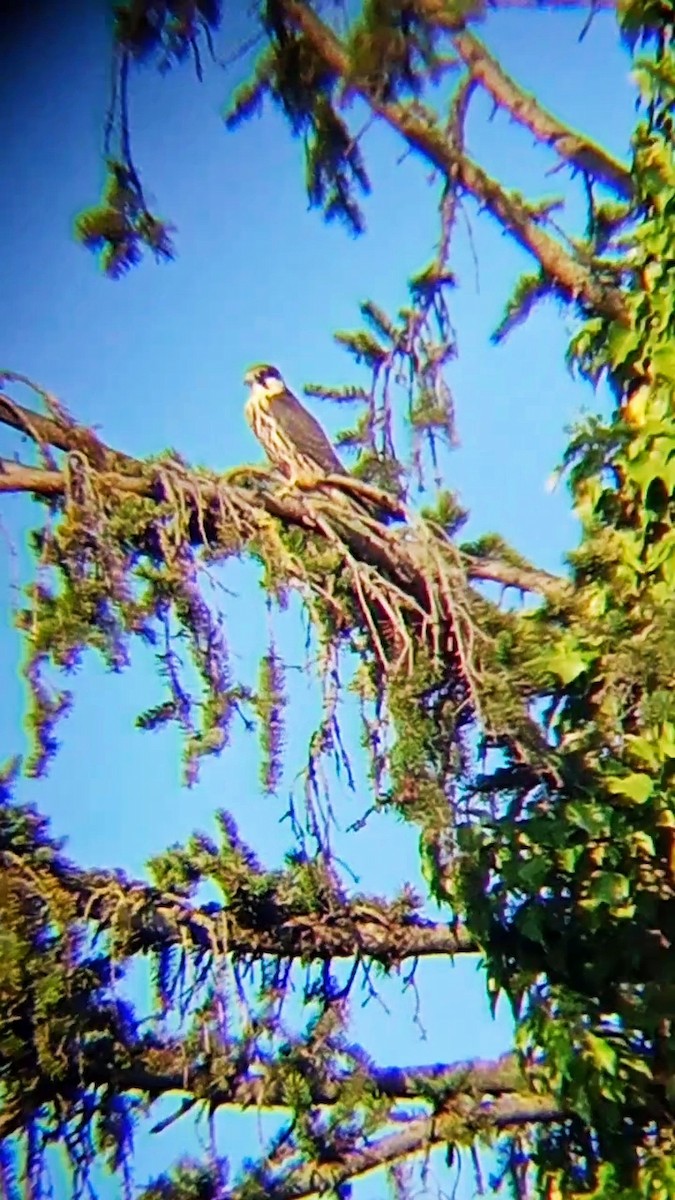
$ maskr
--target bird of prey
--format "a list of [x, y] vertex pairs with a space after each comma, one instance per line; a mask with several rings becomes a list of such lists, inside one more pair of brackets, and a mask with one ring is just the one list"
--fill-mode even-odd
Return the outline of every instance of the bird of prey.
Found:
[[348, 475], [319, 423], [303, 406], [287, 387], [278, 369], [271, 365], [261, 364], [249, 368], [243, 380], [251, 389], [245, 408], [245, 416], [254, 434], [262, 445], [270, 461], [288, 477], [290, 487], [301, 483], [310, 485], [329, 474]]

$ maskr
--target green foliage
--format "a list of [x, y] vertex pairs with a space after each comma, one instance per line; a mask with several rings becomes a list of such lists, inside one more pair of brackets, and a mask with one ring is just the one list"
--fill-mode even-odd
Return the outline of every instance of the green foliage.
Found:
[[107, 176], [101, 204], [84, 210], [76, 219], [75, 228], [76, 237], [86, 248], [98, 254], [103, 272], [111, 278], [117, 279], [140, 261], [144, 246], [160, 261], [167, 261], [173, 258], [174, 252], [170, 236], [172, 228], [149, 211], [136, 172], [130, 164], [110, 159], [107, 165]]
[[191, 57], [199, 80], [203, 77], [201, 42], [205, 42], [209, 55], [214, 58], [213, 36], [220, 26], [222, 11], [220, 0], [169, 0], [159, 6], [151, 0], [124, 0], [113, 5], [113, 37], [114, 41], [113, 82], [105, 127], [104, 148], [106, 175], [101, 202], [82, 211], [75, 221], [75, 234], [80, 243], [97, 255], [103, 272], [111, 279], [118, 279], [141, 260], [145, 249], [158, 261], [167, 261], [175, 257], [172, 239], [173, 227], [151, 211], [132, 153], [129, 114], [129, 78], [131, 64], [154, 64], [163, 72]]
[[394, 320], [370, 299], [360, 305], [366, 328], [336, 333], [335, 339], [357, 363], [367, 369], [371, 377], [370, 389], [333, 389], [312, 387], [309, 393], [362, 407], [353, 425], [337, 434], [337, 444], [358, 453], [353, 469], [355, 476], [400, 496], [403, 492], [404, 469], [396, 449], [395, 426], [399, 397], [404, 400], [406, 424], [411, 443], [409, 470], [422, 487], [426, 475], [422, 451], [427, 450], [433, 467], [437, 470], [439, 446], [453, 448], [456, 444], [453, 397], [444, 370], [456, 354], [446, 293], [454, 284], [454, 276], [445, 268], [443, 247], [436, 261], [409, 279], [410, 305], [401, 309]]
[[171, 1171], [161, 1174], [140, 1191], [138, 1200], [215, 1200], [227, 1182], [227, 1160], [220, 1161], [214, 1171], [214, 1164], [208, 1165], [183, 1158]]
[[456, 493], [448, 491], [440, 491], [437, 496], [433, 505], [424, 506], [421, 510], [421, 514], [425, 521], [438, 525], [450, 537], [456, 536], [467, 521], [469, 514], [459, 503]]
[[[89, 1091], [80, 1072], [85, 1061], [96, 1061], [103, 1074], [125, 1064], [124, 1043], [136, 1038], [133, 1011], [115, 993], [114, 983], [122, 974], [105, 953], [90, 948], [79, 923], [77, 901], [69, 885], [70, 867], [60, 856], [60, 844], [50, 837], [46, 821], [31, 808], [14, 806], [6, 795], [0, 799], [0, 855], [3, 865], [0, 889], [0, 947], [4, 966], [0, 983], [0, 1087], [2, 1096], [1, 1135], [26, 1126], [31, 1130], [34, 1155], [41, 1153], [48, 1139], [69, 1130], [73, 1141], [64, 1140], [75, 1177], [83, 1174], [100, 1154], [114, 1171], [130, 1153], [136, 1103], [106, 1088]], [[45, 1105], [41, 1124], [35, 1115]]]
[[[237, 1084], [252, 1060], [263, 1070], [256, 1089], [262, 1104], [266, 1094], [290, 1109], [295, 1153], [321, 1152], [328, 1166], [330, 1139], [367, 1135], [388, 1119], [390, 1103], [372, 1083], [372, 1063], [346, 1038], [342, 989], [325, 963], [309, 966], [305, 976], [307, 1023], [292, 1031], [283, 1024], [277, 998], [288, 968], [265, 963], [272, 913], [280, 929], [307, 920], [328, 923], [345, 899], [330, 865], [291, 852], [285, 869], [266, 873], [241, 838], [229, 814], [218, 814], [218, 842], [198, 833], [183, 847], [174, 847], [149, 864], [155, 887], [131, 886], [121, 873], [81, 872], [64, 858], [43, 817], [5, 796], [0, 803], [0, 937], [5, 967], [0, 985], [0, 1089], [0, 1141], [27, 1130], [30, 1170], [43, 1171], [46, 1148], [60, 1138], [70, 1160], [74, 1193], [90, 1184], [91, 1165], [102, 1155], [113, 1171], [129, 1172], [134, 1125], [152, 1098], [152, 1081], [158, 1073], [181, 1081], [203, 1105]], [[141, 1019], [117, 993], [127, 963], [140, 953], [149, 958], [156, 991], [156, 1020]], [[227, 1161], [221, 1158], [199, 1171], [183, 1162], [149, 1188], [189, 1188], [227, 1178]], [[246, 951], [229, 959], [240, 997], [252, 981], [252, 953], [261, 955], [258, 985], [243, 1008], [218, 982], [218, 972], [247, 927]], [[194, 924], [171, 926], [171, 916], [206, 881], [225, 901], [226, 907], [204, 906]], [[240, 1185], [277, 1178], [271, 1160], [251, 1165]], [[3, 1186], [23, 1172], [17, 1141], [14, 1156], [5, 1153]], [[324, 1118], [313, 1097], [315, 1088], [330, 1087], [335, 1095], [329, 1119]], [[181, 1036], [167, 1034], [163, 1019], [170, 1015]], [[130, 1080], [131, 1099], [119, 1093], [117, 1084]], [[412, 912], [411, 902], [405, 899], [396, 912]]]
[[261, 783], [266, 794], [274, 793], [278, 786], [283, 768], [282, 761], [284, 731], [283, 726], [284, 690], [284, 668], [273, 644], [261, 661], [258, 694], [258, 708], [262, 724], [262, 736], [263, 760], [261, 764]]
[[521, 276], [512, 296], [506, 306], [504, 314], [499, 324], [492, 335], [492, 343], [498, 346], [519, 325], [525, 322], [539, 302], [550, 295], [550, 284], [541, 270], [531, 274]]
[[[129, 661], [129, 639], [136, 637], [153, 648], [169, 698], [139, 717], [140, 726], [151, 729], [174, 720], [184, 732], [187, 778], [192, 781], [199, 756], [219, 751], [226, 742], [235, 707], [250, 700], [249, 692], [230, 680], [228, 651], [221, 620], [204, 601], [199, 590], [199, 564], [187, 546], [179, 545], [185, 537], [187, 515], [169, 506], [159, 506], [146, 499], [130, 497], [121, 504], [79, 480], [57, 520], [34, 536], [34, 550], [39, 562], [38, 582], [28, 589], [28, 605], [16, 615], [19, 627], [29, 635], [25, 674], [31, 686], [32, 706], [28, 722], [35, 738], [35, 751], [29, 764], [33, 773], [41, 774], [56, 745], [52, 732], [55, 721], [67, 711], [69, 696], [52, 688], [43, 671], [48, 662], [68, 673], [76, 668], [85, 649], [97, 650], [110, 670], [120, 671]], [[179, 648], [185, 642], [199, 689], [192, 694]]]
[[155, 61], [161, 70], [166, 70], [174, 63], [181, 63], [191, 52], [199, 75], [201, 71], [198, 43], [200, 35], [204, 37], [208, 47], [212, 49], [211, 36], [216, 33], [222, 20], [222, 6], [220, 0], [171, 0], [159, 5], [150, 0], [124, 0], [113, 5], [115, 42], [118, 46], [138, 61], [146, 63]]
[[387, 101], [407, 95], [417, 96], [439, 69], [440, 61], [435, 51], [439, 31], [422, 18], [410, 0], [367, 0], [351, 30], [348, 45], [351, 70], [355, 78], [366, 83], [378, 98]]
[[610, 425], [591, 419], [575, 432], [565, 461], [584, 538], [571, 558], [575, 590], [566, 604], [546, 607], [522, 619], [537, 626], [538, 668], [549, 707], [550, 764], [519, 787], [517, 771], [491, 776], [501, 806], [498, 819], [459, 831], [463, 857], [459, 898], [486, 951], [493, 995], [504, 989], [521, 1016], [520, 1045], [549, 1090], [578, 1121], [537, 1136], [541, 1189], [554, 1179], [561, 1195], [671, 1195], [669, 1122], [660, 1123], [661, 1089], [675, 1068], [675, 1056], [668, 1018], [674, 994], [670, 942], [672, 936], [675, 718], [672, 696], [675, 556], [675, 370], [671, 352], [675, 318], [671, 271], [675, 206], [675, 170], [670, 129], [672, 50], [661, 50], [648, 69], [637, 73], [650, 114], [636, 130], [634, 176], [639, 222], [633, 226], [625, 321], [593, 317], [573, 340], [571, 359], [593, 382], [606, 373], [618, 404]]
[[233, 129], [260, 110], [266, 96], [279, 108], [287, 120], [293, 136], [302, 138], [305, 150], [307, 192], [311, 206], [320, 207], [328, 220], [340, 219], [354, 235], [364, 230], [363, 218], [357, 198], [369, 192], [369, 181], [358, 143], [337, 110], [338, 77], [327, 69], [307, 38], [297, 32], [286, 19], [282, 5], [270, 0], [265, 7], [265, 24], [271, 44], [259, 58], [253, 80], [239, 88], [226, 119], [227, 127]]

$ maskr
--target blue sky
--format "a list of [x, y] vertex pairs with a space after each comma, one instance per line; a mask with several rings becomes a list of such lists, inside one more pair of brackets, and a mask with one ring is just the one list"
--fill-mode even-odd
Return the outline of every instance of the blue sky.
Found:
[[[134, 152], [158, 211], [176, 224], [177, 261], [164, 267], [147, 262], [118, 283], [109, 282], [71, 236], [73, 215], [96, 198], [102, 177], [100, 147], [108, 81], [105, 5], [72, 0], [68, 6], [43, 6], [39, 17], [16, 38], [0, 79], [0, 142], [4, 148], [4, 185], [0, 192], [0, 239], [4, 284], [0, 292], [0, 366], [25, 373], [49, 389], [108, 442], [140, 457], [173, 446], [191, 462], [219, 470], [262, 457], [242, 417], [244, 368], [253, 361], [274, 361], [296, 391], [306, 383], [365, 383], [365, 378], [332, 340], [333, 331], [358, 324], [358, 303], [369, 297], [391, 311], [406, 301], [406, 277], [429, 261], [437, 234], [435, 188], [424, 165], [407, 154], [387, 129], [372, 128], [364, 140], [374, 191], [366, 204], [367, 236], [355, 240], [306, 209], [301, 151], [272, 110], [230, 135], [223, 129], [222, 110], [243, 70], [211, 68], [202, 87], [187, 68], [162, 78], [146, 71], [133, 80]], [[442, 459], [445, 480], [472, 512], [468, 536], [496, 530], [543, 567], [556, 570], [577, 536], [564, 490], [549, 495], [544, 486], [565, 445], [564, 427], [586, 406], [598, 406], [591, 392], [568, 377], [562, 362], [573, 320], [549, 303], [502, 348], [488, 344], [517, 273], [531, 264], [492, 221], [466, 203], [452, 263], [461, 284], [451, 307], [461, 354], [450, 370], [462, 447]], [[269, 866], [279, 862], [291, 836], [279, 819], [302, 758], [316, 690], [300, 670], [292, 672], [288, 772], [279, 798], [259, 796], [254, 740], [241, 729], [222, 758], [204, 765], [199, 786], [187, 792], [180, 784], [179, 744], [171, 733], [143, 734], [133, 729], [136, 712], [160, 697], [149, 659], [139, 651], [127, 673], [113, 677], [88, 660], [75, 682], [75, 709], [61, 730], [62, 748], [44, 783], [23, 782], [18, 793], [52, 815], [55, 832], [68, 835], [70, 854], [85, 865], [117, 865], [139, 875], [148, 857], [197, 828], [210, 830], [213, 809], [231, 807], [243, 832]], [[557, 113], [625, 158], [633, 119], [628, 57], [620, 50], [612, 17], [598, 15], [581, 45], [582, 15], [514, 12], [491, 16], [484, 35], [511, 73]], [[376, 1060], [417, 1062], [494, 1056], [509, 1047], [508, 1015], [491, 1020], [474, 960], [423, 965], [417, 976], [426, 1041], [412, 1025], [412, 994], [399, 999], [400, 980], [383, 982], [390, 1015], [374, 1002], [354, 1009], [354, 1028]], [[531, 197], [564, 193], [570, 202], [570, 229], [583, 227], [582, 189], [562, 172], [546, 177], [555, 161], [521, 130], [480, 100], [469, 127], [469, 149], [491, 173]], [[0, 656], [4, 701], [0, 715], [0, 757], [23, 749], [24, 688], [19, 675], [20, 645], [8, 622], [13, 586], [25, 568], [24, 539], [33, 517], [27, 500], [7, 496], [0, 511], [0, 601], [7, 615], [0, 629]], [[383, 818], [357, 837], [340, 834], [340, 849], [359, 875], [359, 889], [392, 894], [406, 878], [418, 879], [414, 833]], [[235, 563], [226, 575], [228, 628], [237, 666], [252, 682], [266, 637], [267, 614], [255, 576], [247, 566]], [[190, 1131], [173, 1129], [139, 1151], [139, 1182], [190, 1141]], [[295, 613], [275, 625], [283, 653], [298, 667], [304, 662]], [[344, 827], [367, 806], [367, 796], [337, 792], [338, 815]], [[224, 1130], [255, 1154], [256, 1122], [225, 1119]], [[23, 452], [17, 441], [0, 428], [0, 453]], [[317, 414], [332, 433], [341, 416], [324, 405]], [[359, 1194], [380, 1195], [373, 1180]], [[228, 48], [245, 28], [239, 19]]]

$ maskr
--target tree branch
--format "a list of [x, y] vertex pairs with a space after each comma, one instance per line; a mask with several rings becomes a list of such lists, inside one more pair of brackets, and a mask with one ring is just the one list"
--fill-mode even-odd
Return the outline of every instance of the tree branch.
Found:
[[[504, 560], [463, 555], [463, 559], [468, 579], [487, 580], [550, 598], [559, 596], [566, 586], [566, 581], [547, 572], [525, 566], [516, 566]], [[215, 506], [219, 494], [226, 490], [229, 497], [250, 503], [252, 499], [260, 508], [289, 525], [297, 525], [320, 536], [325, 536], [310, 508], [300, 500], [276, 494], [261, 486], [242, 488], [229, 484], [219, 484], [214, 480], [202, 491], [206, 500]], [[64, 495], [67, 485], [66, 472], [59, 470], [48, 470], [0, 458], [0, 493], [26, 493], [46, 498]], [[143, 464], [106, 447], [106, 451], [138, 470], [137, 475], [115, 472], [104, 472], [99, 477], [101, 487], [107, 491], [151, 497], [161, 501], [161, 485], [149, 475]], [[381, 546], [377, 551], [371, 542], [375, 565], [393, 566], [391, 560], [384, 561]], [[202, 530], [195, 524], [194, 531], [195, 543], [201, 539]], [[65, 437], [61, 436], [55, 445], [68, 450]], [[360, 536], [360, 549], [364, 548], [364, 538]], [[4, 419], [0, 410], [0, 423]]]
[[402, 914], [399, 906], [370, 898], [347, 900], [337, 896], [335, 908], [330, 911], [296, 911], [270, 894], [257, 913], [235, 902], [226, 907], [215, 903], [194, 907], [186, 897], [161, 891], [142, 882], [127, 880], [121, 872], [81, 872], [67, 866], [52, 865], [51, 872], [74, 898], [79, 917], [97, 921], [103, 930], [115, 925], [122, 910], [129, 938], [128, 953], [155, 951], [175, 945], [188, 946], [217, 955], [324, 960], [359, 957], [390, 965], [412, 958], [478, 953], [478, 945], [462, 926], [426, 920], [414, 912]]
[[[10, 396], [0, 392], [0, 423], [13, 427], [40, 445], [51, 446], [61, 451], [80, 452], [95, 466], [122, 469], [128, 466], [137, 467], [138, 463], [130, 457], [107, 446], [88, 428], [74, 423], [70, 425], [56, 419], [42, 415], [13, 401]], [[3, 487], [0, 478], [0, 491], [33, 489]], [[13, 464], [2, 463], [5, 468]], [[8, 378], [6, 372], [0, 378]]]
[[[349, 1149], [329, 1166], [342, 1169], [341, 1180], [358, 1175], [437, 1143], [447, 1141], [451, 1130], [456, 1137], [459, 1128], [503, 1128], [559, 1119], [562, 1115], [550, 1097], [532, 1093], [512, 1054], [493, 1062], [473, 1061], [407, 1067], [374, 1067], [367, 1075], [369, 1089], [393, 1102], [414, 1100], [432, 1105], [435, 1115], [407, 1122], [403, 1132], [384, 1136], [366, 1149]], [[232, 1071], [239, 1046], [233, 1046], [233, 1063], [228, 1065], [226, 1045], [209, 1061], [194, 1067], [186, 1064], [183, 1043], [153, 1040], [152, 1044], [124, 1050], [131, 1064], [120, 1069], [103, 1063], [99, 1054], [89, 1059], [83, 1047], [72, 1079], [61, 1079], [57, 1085], [48, 1079], [28, 1097], [29, 1111], [18, 1097], [0, 1113], [0, 1143], [22, 1130], [28, 1116], [49, 1104], [53, 1096], [81, 1095], [81, 1088], [114, 1089], [116, 1095], [138, 1093], [153, 1101], [174, 1094], [208, 1104], [210, 1109], [229, 1108], [288, 1109], [288, 1085], [282, 1071], [264, 1069]], [[353, 1075], [320, 1077], [316, 1067], [305, 1074], [314, 1107], [329, 1107], [339, 1102]], [[288, 1195], [303, 1195], [308, 1186], [295, 1172], [285, 1182], [301, 1189]]]
[[513, 564], [503, 559], [486, 557], [482, 558], [466, 554], [464, 557], [468, 578], [476, 580], [480, 579], [493, 582], [525, 592], [537, 594], [549, 599], [560, 598], [569, 586], [565, 579], [542, 570]]
[[301, 0], [283, 0], [284, 11], [289, 19], [304, 35], [329, 68], [344, 82], [348, 92], [358, 96], [443, 175], [449, 186], [462, 188], [484, 206], [524, 249], [534, 256], [563, 295], [613, 319], [625, 321], [627, 317], [621, 293], [597, 281], [590, 270], [565, 251], [561, 245], [543, 229], [527, 205], [517, 194], [507, 192], [476, 163], [448, 142], [436, 125], [422, 121], [408, 105], [380, 100], [373, 88], [353, 76], [349, 57], [342, 43], [328, 26]]
[[[168, 527], [188, 545], [239, 553], [258, 540], [278, 554], [278, 528], [270, 524], [270, 515], [285, 527], [297, 526], [349, 564], [358, 609], [357, 616], [381, 671], [412, 671], [417, 647], [424, 645], [433, 660], [441, 665], [460, 722], [469, 723], [480, 710], [479, 686], [483, 664], [474, 644], [476, 593], [470, 590], [471, 564], [438, 525], [402, 510], [408, 521], [402, 528], [384, 524], [365, 513], [350, 493], [361, 485], [348, 478], [344, 492], [338, 476], [313, 489], [278, 489], [269, 474], [251, 470], [243, 485], [230, 480], [245, 473], [245, 468], [226, 476], [194, 469], [174, 458], [143, 463], [118, 455], [87, 430], [84, 436], [66, 420], [63, 427], [52, 428], [48, 421], [38, 429], [28, 411], [9, 404], [4, 411], [14, 427], [24, 429], [41, 444], [47, 436], [68, 454], [63, 466], [51, 466], [52, 459], [43, 454], [48, 465], [38, 470], [20, 463], [0, 461], [0, 491], [24, 491], [90, 508], [97, 521], [105, 523], [123, 494], [151, 498], [155, 504], [139, 506], [125, 552], [128, 572], [135, 572], [139, 555], [160, 562], [165, 558]], [[351, 638], [355, 625], [321, 571], [313, 572], [311, 553], [308, 562], [289, 554], [285, 563], [287, 586], [318, 593], [329, 607], [339, 633]], [[481, 558], [477, 565], [477, 578], [501, 579], [504, 585], [545, 591], [549, 595], [557, 590], [545, 573], [510, 564], [502, 572]], [[546, 752], [539, 732], [522, 702], [523, 727], [537, 753]]]
[[616, 159], [584, 135], [571, 129], [540, 105], [533, 95], [527, 93], [507, 74], [481, 41], [468, 29], [457, 32], [457, 21], [444, 5], [441, 12], [436, 0], [418, 0], [419, 10], [440, 27], [452, 33], [453, 45], [467, 67], [472, 78], [480, 83], [498, 105], [504, 108], [521, 124], [531, 131], [537, 139], [549, 145], [557, 155], [577, 170], [589, 173], [625, 199], [632, 198], [634, 188], [630, 172]]
[[[335, 1153], [331, 1161], [303, 1166], [281, 1175], [269, 1173], [266, 1182], [276, 1200], [300, 1200], [337, 1188], [351, 1180], [443, 1145], [452, 1147], [461, 1132], [461, 1142], [465, 1144], [466, 1130], [502, 1130], [564, 1120], [564, 1113], [547, 1098], [533, 1096], [515, 1103], [509, 1098], [488, 1108], [478, 1104], [463, 1106], [461, 1113], [449, 1112], [445, 1115], [408, 1120], [403, 1128], [360, 1147]], [[242, 1192], [236, 1188], [225, 1194], [225, 1200], [241, 1200]]]
[[[143, 1064], [142, 1059], [130, 1067], [115, 1071], [112, 1076], [94, 1063], [87, 1068], [87, 1079], [98, 1087], [112, 1082], [117, 1092], [139, 1091], [153, 1099], [172, 1093], [207, 1095], [212, 1107], [231, 1107], [288, 1108], [287, 1081], [273, 1072], [266, 1076], [262, 1070], [241, 1074], [226, 1087], [207, 1087], [203, 1067], [194, 1072], [186, 1068], [182, 1044], [160, 1050], [153, 1050], [147, 1056], [164, 1059], [164, 1069], [159, 1071]], [[521, 1102], [535, 1099], [512, 1054], [493, 1062], [469, 1061], [452, 1064], [419, 1065], [406, 1068], [375, 1066], [367, 1075], [377, 1094], [395, 1101], [416, 1099], [442, 1106], [461, 1096], [486, 1104], [488, 1099], [508, 1098]], [[352, 1075], [319, 1079], [309, 1075], [308, 1080], [313, 1105], [330, 1107], [339, 1100]], [[173, 1067], [165, 1059], [173, 1059]]]

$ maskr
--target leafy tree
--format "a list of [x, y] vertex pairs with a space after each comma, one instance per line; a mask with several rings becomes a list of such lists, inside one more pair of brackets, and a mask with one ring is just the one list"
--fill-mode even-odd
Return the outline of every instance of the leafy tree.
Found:
[[[410, 305], [394, 318], [365, 304], [366, 329], [339, 336], [372, 371], [372, 389], [334, 393], [361, 408], [344, 440], [358, 451], [356, 480], [342, 489], [283, 492], [271, 473], [195, 471], [173, 454], [140, 462], [106, 445], [39, 388], [40, 412], [11, 398], [21, 376], [5, 372], [0, 420], [34, 441], [38, 462], [3, 461], [0, 491], [30, 493], [45, 513], [33, 539], [35, 574], [17, 617], [25, 639], [34, 751], [26, 770], [41, 775], [56, 747], [55, 728], [71, 700], [53, 681], [91, 648], [119, 670], [136, 638], [156, 646], [166, 697], [138, 720], [147, 729], [174, 722], [182, 732], [188, 782], [205, 755], [223, 752], [237, 711], [260, 728], [261, 787], [274, 789], [283, 751], [284, 671], [273, 640], [262, 657], [256, 690], [237, 681], [220, 616], [204, 586], [208, 573], [244, 554], [257, 563], [272, 607], [299, 593], [316, 642], [325, 700], [308, 753], [309, 838], [278, 869], [265, 869], [222, 811], [216, 841], [199, 834], [149, 863], [150, 883], [72, 864], [39, 814], [10, 800], [16, 762], [4, 772], [0, 830], [3, 973], [0, 979], [0, 1177], [5, 1195], [41, 1194], [45, 1149], [56, 1141], [67, 1150], [79, 1188], [97, 1155], [122, 1172], [132, 1160], [134, 1121], [167, 1092], [182, 1093], [179, 1113], [279, 1106], [288, 1116], [264, 1157], [233, 1179], [216, 1151], [199, 1163], [176, 1163], [142, 1192], [143, 1200], [346, 1194], [351, 1180], [383, 1166], [395, 1191], [405, 1191], [402, 1161], [496, 1147], [502, 1184], [518, 1196], [675, 1197], [674, 1111], [675, 763], [675, 419], [675, 210], [673, 13], [667, 0], [620, 0], [616, 16], [632, 62], [639, 106], [629, 167], [560, 122], [504, 72], [475, 32], [486, 6], [433, 0], [366, 0], [355, 17], [297, 0], [269, 0], [256, 14], [265, 45], [227, 120], [234, 127], [271, 98], [304, 145], [309, 201], [356, 232], [369, 175], [347, 104], [356, 98], [438, 172], [441, 232], [436, 259], [410, 280]], [[458, 539], [464, 515], [448, 493], [421, 514], [406, 505], [399, 488], [453, 430], [451, 399], [442, 371], [454, 352], [448, 303], [456, 206], [468, 195], [532, 255], [533, 272], [518, 282], [495, 337], [503, 337], [544, 297], [554, 296], [578, 318], [568, 362], [583, 378], [608, 383], [615, 404], [608, 420], [590, 417], [573, 429], [564, 464], [582, 536], [563, 578], [535, 569], [494, 534], [469, 546]], [[349, 1036], [347, 1000], [358, 976], [427, 955], [482, 954], [489, 996], [508, 996], [517, 1022], [514, 1053], [499, 1062], [381, 1070]], [[217, 0], [159, 4], [130, 0], [115, 9], [115, 84], [105, 140], [111, 175], [102, 205], [80, 217], [79, 234], [115, 276], [147, 249], [170, 255], [169, 227], [149, 212], [131, 148], [126, 89], [134, 68], [192, 59], [199, 75], [224, 22]], [[331, 852], [328, 820], [322, 822], [320, 764], [331, 756], [347, 770], [335, 703], [336, 663], [353, 664], [352, 688], [361, 713], [375, 807], [415, 826], [429, 895], [446, 908], [445, 921], [430, 921], [409, 887], [391, 900], [350, 894]], [[511, 193], [467, 153], [462, 132], [475, 90], [482, 89], [586, 181], [589, 221], [584, 238], [563, 237], [547, 204]], [[143, 1023], [112, 985], [141, 955], [152, 964], [157, 1023]], [[281, 1003], [303, 964], [305, 1026], [287, 1027]], [[480, 589], [486, 579], [533, 595], [525, 610], [504, 606]], [[412, 453], [406, 462], [391, 430], [403, 392]], [[364, 488], [399, 520], [387, 523], [365, 516], [356, 499]], [[218, 900], [199, 900], [206, 882]]]

